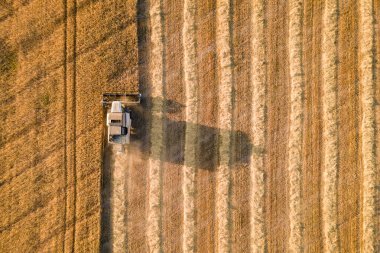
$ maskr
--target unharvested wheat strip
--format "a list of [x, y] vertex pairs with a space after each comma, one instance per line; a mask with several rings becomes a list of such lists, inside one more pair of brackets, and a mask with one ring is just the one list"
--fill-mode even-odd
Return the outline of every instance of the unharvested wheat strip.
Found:
[[324, 150], [323, 157], [324, 169], [322, 181], [323, 181], [322, 199], [323, 211], [323, 220], [324, 250], [327, 252], [335, 252], [339, 251], [337, 224], [337, 204], [338, 148], [337, 106], [337, 49], [338, 17], [338, 5], [337, 0], [327, 0], [325, 3], [323, 18], [322, 66], [323, 72], [323, 140]]
[[151, 55], [150, 59], [151, 79], [152, 112], [151, 131], [151, 153], [149, 161], [149, 197], [147, 238], [148, 242], [149, 252], [162, 252], [162, 235], [161, 226], [162, 220], [161, 216], [162, 182], [162, 164], [160, 158], [162, 154], [163, 144], [163, 114], [164, 76], [164, 58], [162, 4], [161, 5], [161, 0], [151, 0], [150, 5], [151, 33]]
[[253, 2], [251, 26], [252, 42], [251, 46], [252, 58], [252, 65], [251, 69], [252, 81], [252, 128], [253, 148], [250, 171], [251, 181], [251, 199], [250, 203], [251, 219], [250, 223], [251, 229], [251, 252], [264, 252], [266, 243], [265, 234], [265, 179], [264, 156], [266, 124], [265, 118], [266, 96], [266, 45], [264, 25], [265, 23], [265, 2], [263, 0]]
[[111, 199], [112, 207], [111, 209], [112, 213], [112, 248], [113, 252], [126, 252], [127, 248], [127, 225], [126, 220], [127, 208], [126, 204], [127, 204], [126, 180], [127, 166], [126, 153], [119, 153], [115, 150], [113, 151], [114, 161], [114, 165], [112, 171], [112, 201]]
[[290, 205], [289, 215], [290, 223], [290, 228], [289, 247], [291, 252], [298, 252], [302, 251], [302, 237], [301, 204], [301, 187], [302, 163], [303, 113], [303, 99], [304, 85], [302, 63], [302, 24], [303, 2], [302, 0], [291, 0], [289, 3], [289, 47], [290, 79], [290, 121], [289, 132], [288, 155], [288, 167], [290, 187], [289, 191]]
[[229, 194], [230, 182], [230, 163], [231, 156], [230, 152], [232, 120], [232, 87], [233, 83], [232, 60], [230, 42], [231, 38], [230, 23], [231, 13], [229, 0], [221, 0], [217, 2], [217, 13], [216, 15], [217, 21], [216, 42], [218, 58], [220, 69], [219, 99], [218, 106], [218, 124], [221, 129], [219, 139], [219, 165], [217, 171], [216, 213], [217, 221], [217, 226], [218, 252], [230, 252], [230, 229], [229, 225], [230, 221], [230, 198]]
[[184, 75], [186, 91], [186, 123], [185, 150], [184, 154], [185, 158], [183, 174], [183, 183], [182, 187], [184, 199], [184, 216], [183, 247], [183, 252], [195, 252], [195, 184], [196, 162], [197, 119], [198, 113], [198, 83], [196, 45], [196, 32], [195, 28], [196, 2], [195, 0], [184, 0], [184, 21], [182, 34], [183, 38], [184, 62]]
[[363, 221], [362, 238], [364, 252], [376, 252], [376, 233], [378, 229], [376, 226], [376, 180], [377, 174], [376, 157], [375, 142], [376, 138], [375, 99], [375, 70], [374, 51], [375, 45], [374, 40], [375, 36], [373, 10], [373, 0], [360, 0], [360, 25], [359, 23], [360, 34], [359, 44], [360, 50], [360, 81], [362, 93], [361, 104], [362, 102], [362, 120], [361, 124], [362, 138], [363, 175], [362, 217]]

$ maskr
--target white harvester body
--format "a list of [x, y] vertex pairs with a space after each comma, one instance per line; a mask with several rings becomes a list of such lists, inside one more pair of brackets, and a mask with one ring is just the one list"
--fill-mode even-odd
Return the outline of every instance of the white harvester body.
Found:
[[124, 107], [120, 101], [113, 101], [111, 107], [111, 111], [107, 113], [108, 138], [108, 142], [122, 145], [129, 144], [130, 142], [131, 123], [130, 112], [127, 108]]
[[118, 144], [120, 147], [120, 151], [124, 151], [124, 145], [129, 144], [132, 130], [131, 107], [136, 106], [140, 103], [141, 94], [137, 93], [104, 93], [102, 103], [107, 109], [108, 107], [107, 114], [106, 124], [108, 128], [108, 133], [107, 135], [108, 143], [113, 144]]

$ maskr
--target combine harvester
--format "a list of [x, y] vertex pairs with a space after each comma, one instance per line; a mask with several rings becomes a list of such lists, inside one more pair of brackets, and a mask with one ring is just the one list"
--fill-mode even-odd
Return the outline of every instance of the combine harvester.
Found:
[[107, 115], [106, 124], [108, 127], [108, 133], [107, 135], [108, 143], [119, 146], [118, 152], [124, 152], [124, 146], [130, 143], [130, 137], [133, 133], [132, 124], [131, 111], [133, 106], [140, 104], [141, 98], [141, 94], [137, 93], [107, 93], [103, 94], [103, 98], [102, 102], [103, 106], [107, 109]]

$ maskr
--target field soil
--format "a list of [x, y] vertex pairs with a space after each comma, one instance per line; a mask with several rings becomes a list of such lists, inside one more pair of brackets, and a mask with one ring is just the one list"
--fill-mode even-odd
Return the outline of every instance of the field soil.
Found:
[[[0, 252], [228, 252], [380, 252], [380, 214], [378, 209], [380, 198], [380, 134], [380, 88], [378, 59], [380, 55], [380, 2], [367, 0], [354, 1], [270, 0], [149, 0], [75, 0], [31, 1], [4, 1], [0, 6], [0, 161]], [[133, 108], [135, 133], [124, 153], [119, 153], [106, 141], [105, 110], [100, 103], [103, 92], [141, 92], [142, 104]]]

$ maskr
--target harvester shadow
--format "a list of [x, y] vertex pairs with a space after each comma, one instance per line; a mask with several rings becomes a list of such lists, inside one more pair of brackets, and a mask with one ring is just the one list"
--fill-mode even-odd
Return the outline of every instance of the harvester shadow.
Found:
[[[249, 136], [242, 131], [228, 130], [183, 121], [175, 121], [170, 119], [170, 114], [184, 114], [185, 106], [175, 101], [171, 100], [155, 98], [143, 98], [140, 106], [132, 109], [132, 126], [135, 130], [135, 134], [131, 136], [131, 144], [140, 142], [139, 148], [144, 160], [149, 158], [158, 159], [164, 162], [180, 165], [185, 165], [199, 169], [214, 170], [219, 165], [221, 160], [231, 162], [221, 165], [229, 165], [231, 169], [243, 164], [248, 164], [252, 151], [252, 145]], [[164, 136], [162, 145], [164, 152], [160, 154], [149, 153], [152, 142], [155, 141], [155, 136], [151, 136], [150, 132], [153, 122], [162, 122], [163, 136]], [[185, 161], [185, 145], [186, 129], [193, 129], [195, 138], [192, 142], [191, 148], [195, 149], [196, 158], [193, 162]], [[222, 139], [229, 137], [231, 141], [230, 147], [230, 151], [225, 154], [230, 156], [230, 159], [220, 159], [219, 148]], [[165, 110], [164, 117], [160, 118], [151, 114], [150, 108], [153, 103], [162, 103]]]

